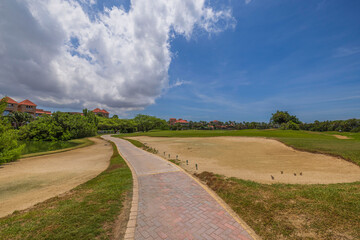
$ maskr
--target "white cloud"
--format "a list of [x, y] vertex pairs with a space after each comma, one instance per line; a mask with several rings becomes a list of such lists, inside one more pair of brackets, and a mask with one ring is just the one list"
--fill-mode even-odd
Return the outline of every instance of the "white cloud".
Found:
[[245, 0], [245, 4], [249, 4], [252, 0]]
[[173, 84], [168, 87], [170, 88], [179, 87], [183, 85], [190, 84], [192, 83], [189, 81], [188, 81], [177, 79]]
[[360, 47], [343, 47], [336, 49], [335, 54], [332, 56], [336, 58], [342, 57], [345, 57], [360, 53]]
[[[103, 107], [119, 111], [141, 109], [153, 103], [168, 86], [168, 69], [171, 61], [170, 42], [172, 36], [182, 35], [190, 39], [195, 27], [199, 27], [210, 33], [215, 33], [234, 26], [235, 22], [229, 10], [215, 10], [205, 4], [205, 0], [183, 0], [163, 1], [131, 0], [131, 9], [127, 12], [121, 7], [114, 7], [96, 15], [95, 19], [91, 19], [76, 0], [5, 0], [0, 3], [0, 93], [16, 97], [28, 97], [44, 106], [55, 107], [63, 106], [79, 108], [84, 107]], [[80, 0], [81, 4], [94, 5], [95, 0]]]

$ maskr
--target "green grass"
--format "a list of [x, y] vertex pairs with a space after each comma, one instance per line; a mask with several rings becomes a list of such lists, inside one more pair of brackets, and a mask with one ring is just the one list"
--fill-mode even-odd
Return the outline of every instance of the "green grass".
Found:
[[71, 150], [88, 146], [89, 146], [95, 143], [87, 138], [82, 138], [84, 139], [76, 139], [68, 141], [63, 142], [59, 141], [28, 141], [20, 142], [20, 144], [25, 144], [25, 147], [21, 156], [21, 158], [32, 157], [50, 154], [62, 152]]
[[144, 148], [145, 146], [142, 142], [132, 139], [123, 138], [133, 144], [135, 146], [139, 148]]
[[196, 175], [218, 194], [256, 233], [264, 239], [360, 239], [360, 182], [343, 184], [317, 185], [261, 184], [256, 182], [224, 177], [210, 173], [205, 172]]
[[57, 150], [67, 148], [73, 147], [81, 143], [79, 143], [72, 141], [21, 141], [18, 143], [22, 144], [26, 144], [22, 152], [23, 155], [40, 152], [44, 152]]
[[128, 141], [134, 145], [135, 146], [151, 153], [157, 154], [158, 152], [159, 151], [154, 148], [147, 146], [141, 142], [133, 139], [123, 138], [123, 139]]
[[[114, 135], [117, 137], [141, 136], [162, 137], [206, 137], [229, 136], [263, 137], [277, 139], [285, 144], [300, 150], [329, 154], [339, 156], [360, 166], [360, 133], [349, 133], [327, 132], [320, 133], [320, 132], [299, 131], [285, 130], [256, 130], [250, 129], [252, 130], [196, 130], [174, 131], [166, 131], [148, 132], [144, 133], [140, 132], [129, 134]], [[351, 137], [352, 139], [341, 140], [331, 135], [335, 134]]]
[[[21, 211], [0, 219], [0, 239], [106, 239], [110, 239], [112, 234], [114, 224], [118, 216], [123, 210], [123, 205], [125, 200], [130, 198], [132, 189], [132, 177], [131, 172], [125, 162], [118, 153], [115, 145], [113, 143], [113, 155], [108, 169], [93, 179], [77, 187], [65, 195], [53, 198], [37, 205], [33, 208], [27, 211]], [[123, 218], [123, 226], [126, 227], [127, 219]]]

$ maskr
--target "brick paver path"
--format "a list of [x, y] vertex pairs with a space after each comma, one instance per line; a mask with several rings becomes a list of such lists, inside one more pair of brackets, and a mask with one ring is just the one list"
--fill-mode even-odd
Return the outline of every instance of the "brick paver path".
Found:
[[150, 239], [167, 239], [171, 240], [184, 239], [253, 239], [246, 230], [206, 191], [193, 179], [174, 165], [159, 157], [137, 148], [127, 141], [122, 139], [105, 136], [105, 138], [114, 142], [121, 153], [133, 167], [138, 178], [139, 196], [135, 232], [135, 240]]

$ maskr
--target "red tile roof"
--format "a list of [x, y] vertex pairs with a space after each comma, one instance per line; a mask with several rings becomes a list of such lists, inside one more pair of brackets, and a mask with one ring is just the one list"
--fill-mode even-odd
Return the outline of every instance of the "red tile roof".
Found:
[[170, 118], [169, 121], [171, 125], [178, 123], [188, 123], [188, 121], [186, 120], [180, 119], [182, 118], [178, 119], [174, 118]]
[[27, 99], [19, 103], [19, 105], [36, 106], [38, 106], [29, 100]]
[[175, 122], [177, 123], [189, 123], [187, 122], [189, 121], [180, 119]]
[[91, 112], [98, 113], [103, 111], [98, 108], [95, 109]]
[[6, 99], [7, 103], [18, 104], [16, 101], [9, 97], [5, 97], [2, 99]]
[[36, 109], [36, 113], [39, 114], [46, 114], [51, 115], [51, 111], [47, 111], [42, 109]]
[[108, 112], [104, 109], [100, 110], [102, 109], [97, 108], [93, 110], [92, 111], [92, 112], [97, 113], [102, 113], [109, 114], [109, 112]]

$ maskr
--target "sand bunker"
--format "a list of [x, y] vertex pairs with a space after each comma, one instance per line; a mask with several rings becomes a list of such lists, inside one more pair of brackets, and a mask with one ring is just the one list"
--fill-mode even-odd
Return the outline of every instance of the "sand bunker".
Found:
[[[159, 150], [159, 156], [164, 156], [162, 152], [166, 152], [166, 158], [170, 152], [172, 160], [177, 154], [182, 162], [181, 166], [191, 171], [195, 171], [195, 163], [197, 163], [199, 168], [198, 172], [208, 171], [224, 175], [230, 177], [252, 180], [264, 183], [273, 183], [277, 182], [286, 183], [299, 183], [304, 184], [349, 182], [360, 181], [360, 167], [339, 158], [329, 156], [321, 154], [316, 154], [305, 152], [295, 150], [275, 140], [251, 137], [223, 137], [201, 138], [172, 138], [150, 137], [131, 137]], [[186, 165], [185, 160], [189, 160], [189, 165]], [[270, 177], [273, 176], [274, 180]]]
[[95, 143], [94, 145], [82, 148], [60, 153], [30, 158], [20, 159], [19, 161], [0, 166], [0, 217], [6, 216], [16, 210], [20, 210], [28, 208], [35, 204], [70, 190], [78, 185], [87, 181], [93, 178], [107, 168], [112, 152], [112, 146], [107, 142], [97, 138], [91, 138]]
[[335, 137], [339, 139], [352, 139], [348, 137], [347, 136], [339, 135], [332, 135]]

